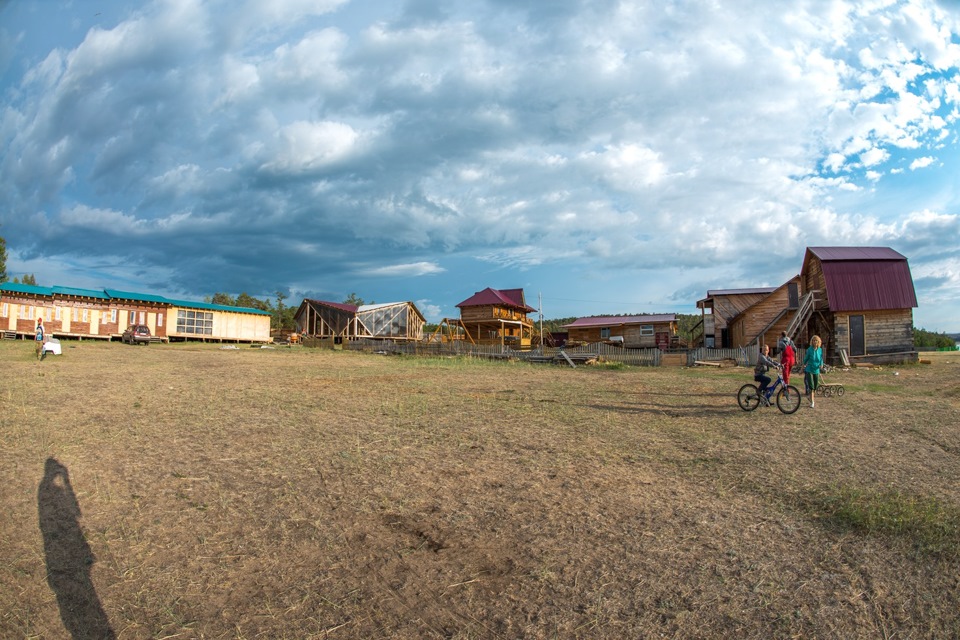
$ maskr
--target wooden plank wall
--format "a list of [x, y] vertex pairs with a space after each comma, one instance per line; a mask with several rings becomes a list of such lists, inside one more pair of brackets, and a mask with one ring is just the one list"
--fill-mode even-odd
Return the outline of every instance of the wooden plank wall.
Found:
[[913, 351], [913, 322], [912, 309], [899, 309], [835, 314], [834, 332], [830, 357], [839, 358], [839, 349], [844, 348], [850, 353], [849, 319], [850, 315], [864, 315], [865, 348], [867, 355]]

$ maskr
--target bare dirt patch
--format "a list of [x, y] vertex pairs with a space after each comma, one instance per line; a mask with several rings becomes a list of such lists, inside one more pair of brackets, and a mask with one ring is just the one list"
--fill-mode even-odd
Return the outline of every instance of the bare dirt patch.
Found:
[[37, 363], [29, 342], [0, 342], [0, 501], [0, 637], [67, 637], [79, 626], [124, 638], [292, 638], [959, 637], [960, 628], [960, 354], [933, 355], [933, 364], [834, 373], [847, 392], [787, 417], [772, 408], [745, 414], [736, 405], [735, 392], [750, 376], [748, 369], [590, 368], [379, 356], [305, 349], [221, 350], [215, 346], [64, 343], [64, 355]]

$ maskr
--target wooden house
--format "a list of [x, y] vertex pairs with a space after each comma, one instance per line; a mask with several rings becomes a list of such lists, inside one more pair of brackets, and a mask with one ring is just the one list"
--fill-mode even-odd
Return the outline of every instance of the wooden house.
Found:
[[709, 290], [705, 298], [698, 301], [697, 306], [701, 311], [701, 323], [702, 337], [700, 344], [709, 348], [731, 348], [739, 345], [734, 342], [729, 325], [734, 318], [775, 291], [776, 287], [725, 289]]
[[456, 305], [460, 310], [459, 324], [472, 342], [477, 344], [509, 346], [518, 349], [529, 348], [533, 343], [534, 323], [527, 315], [537, 310], [525, 304], [523, 289], [498, 290], [490, 288], [486, 288]]
[[[38, 317], [43, 319], [47, 333], [61, 338], [117, 340], [130, 325], [146, 324], [155, 338], [162, 341], [173, 339], [195, 339], [229, 341], [269, 341], [270, 314], [265, 311], [195, 302], [170, 300], [162, 296], [110, 290], [90, 290], [56, 286], [46, 287], [3, 282], [0, 286], [0, 330], [7, 335], [26, 337], [33, 335]], [[189, 316], [204, 317], [207, 331], [194, 331], [195, 325], [186, 326], [179, 319]]]
[[604, 342], [618, 344], [630, 348], [644, 348], [657, 347], [665, 350], [675, 344], [678, 334], [678, 328], [676, 314], [642, 314], [636, 315], [583, 317], [563, 327], [568, 331], [569, 342], [588, 343]]
[[297, 330], [301, 335], [322, 339], [331, 339], [336, 343], [354, 339], [421, 340], [426, 322], [424, 316], [413, 302], [398, 302], [364, 305], [360, 306], [344, 303], [304, 299], [295, 315]]
[[800, 297], [800, 277], [799, 274], [732, 318], [728, 323], [728, 330], [733, 347], [746, 346], [753, 343], [768, 344], [775, 348], [781, 333], [787, 330], [798, 313]]
[[917, 298], [907, 258], [889, 247], [810, 247], [806, 250], [800, 277], [803, 296], [798, 313], [794, 340], [803, 346], [812, 334], [818, 334], [824, 342], [825, 356], [832, 362], [842, 361], [841, 351], [853, 362], [864, 361], [877, 363], [915, 361], [918, 355], [913, 345], [913, 308], [917, 307]]
[[157, 316], [158, 332], [170, 340], [195, 340], [225, 342], [271, 342], [271, 312], [258, 309], [178, 300], [168, 300], [169, 305], [162, 316]]

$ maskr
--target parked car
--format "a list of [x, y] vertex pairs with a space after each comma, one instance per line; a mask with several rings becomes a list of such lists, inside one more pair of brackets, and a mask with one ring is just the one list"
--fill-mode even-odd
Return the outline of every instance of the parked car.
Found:
[[151, 334], [149, 326], [139, 324], [128, 327], [122, 334], [122, 342], [130, 344], [149, 344], [151, 340]]

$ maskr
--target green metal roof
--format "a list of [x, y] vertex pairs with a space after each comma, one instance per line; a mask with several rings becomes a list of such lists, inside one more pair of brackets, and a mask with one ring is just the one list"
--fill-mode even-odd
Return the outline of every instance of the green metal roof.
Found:
[[53, 296], [53, 291], [51, 288], [32, 285], [9, 282], [0, 283], [0, 290], [38, 295]]
[[108, 299], [109, 297], [104, 290], [93, 290], [58, 286], [54, 286], [52, 289], [54, 295], [59, 295], [94, 298], [101, 299]]
[[189, 308], [261, 315], [272, 315], [267, 311], [245, 307], [236, 307], [195, 301], [175, 300], [158, 295], [122, 291], [109, 289], [105, 290], [92, 290], [57, 286], [51, 287], [44, 287], [19, 283], [5, 282], [0, 284], [0, 290], [34, 295], [51, 297], [58, 295], [93, 298], [105, 300], [126, 300]]
[[261, 315], [271, 315], [270, 312], [252, 308], [231, 306], [200, 302], [172, 300], [167, 299], [166, 302], [174, 306], [193, 308], [198, 309], [213, 310], [240, 313], [245, 313]]
[[110, 298], [164, 304], [170, 304], [170, 301], [163, 296], [147, 294], [128, 292], [109, 289], [105, 290], [105, 292]]

